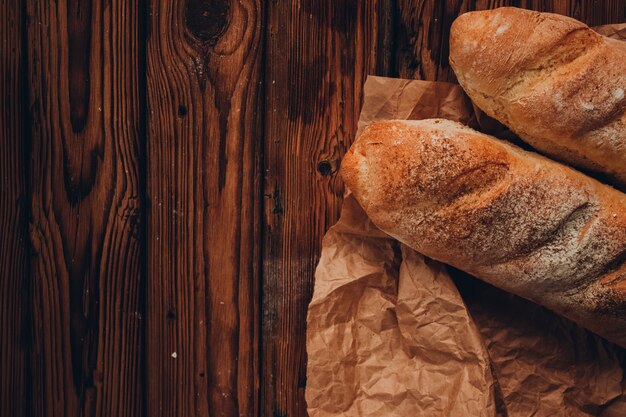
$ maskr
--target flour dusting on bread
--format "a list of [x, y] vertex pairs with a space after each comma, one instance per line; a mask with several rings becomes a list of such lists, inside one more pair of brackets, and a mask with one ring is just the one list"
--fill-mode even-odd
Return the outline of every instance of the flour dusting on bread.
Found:
[[[432, 120], [379, 122], [367, 127], [351, 148], [342, 163], [342, 177], [368, 215], [378, 227], [421, 253], [464, 270], [509, 291], [536, 301], [566, 315], [599, 332], [591, 323], [598, 310], [611, 310], [613, 315], [626, 314], [626, 225], [626, 196], [619, 192], [565, 166], [449, 120]], [[621, 323], [626, 344], [626, 316]], [[599, 283], [611, 275], [611, 286]]]
[[[624, 91], [626, 87], [626, 42], [606, 38], [575, 19], [555, 14], [506, 7], [498, 9], [465, 13], [457, 18], [452, 26], [450, 36], [450, 62], [459, 82], [475, 104], [490, 116], [500, 121], [533, 147], [555, 159], [608, 176], [618, 186], [626, 190], [626, 103]], [[481, 48], [467, 48], [473, 42], [479, 44]]]

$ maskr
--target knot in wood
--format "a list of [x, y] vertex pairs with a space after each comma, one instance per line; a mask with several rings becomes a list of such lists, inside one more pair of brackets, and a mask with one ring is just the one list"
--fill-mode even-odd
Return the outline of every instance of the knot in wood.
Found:
[[318, 163], [317, 168], [318, 172], [323, 176], [325, 176], [331, 174], [333, 170], [332, 164], [328, 161], [325, 160]]
[[225, 31], [229, 23], [230, 2], [225, 0], [187, 0], [186, 4], [185, 21], [187, 28], [191, 35], [204, 43], [214, 46]]

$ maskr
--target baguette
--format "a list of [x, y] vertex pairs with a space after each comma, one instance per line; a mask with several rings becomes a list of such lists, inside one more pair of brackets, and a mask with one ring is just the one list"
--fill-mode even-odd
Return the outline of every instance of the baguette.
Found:
[[490, 116], [503, 123], [534, 148], [558, 160], [604, 175], [606, 180], [623, 189], [626, 184], [626, 42], [610, 39], [595, 32], [579, 21], [560, 15], [507, 7], [492, 10], [466, 13], [457, 18], [452, 26], [450, 36], [450, 63], [461, 85], [475, 104]]
[[370, 125], [350, 148], [341, 165], [343, 179], [369, 217], [380, 229], [424, 255], [459, 268], [498, 287], [533, 301], [573, 320], [613, 342], [626, 347], [626, 195], [566, 166], [451, 121], [440, 119], [417, 121], [385, 121]]

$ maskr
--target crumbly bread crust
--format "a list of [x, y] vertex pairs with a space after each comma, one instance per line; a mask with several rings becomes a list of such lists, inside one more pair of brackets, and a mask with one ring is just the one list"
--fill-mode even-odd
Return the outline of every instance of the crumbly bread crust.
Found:
[[373, 222], [382, 230], [423, 254], [466, 271], [494, 285], [548, 307], [616, 343], [626, 347], [626, 195], [568, 167], [452, 121], [439, 119], [416, 121], [385, 121], [370, 125], [355, 142], [344, 158], [341, 168], [342, 177]]
[[536, 149], [558, 160], [607, 175], [621, 188], [626, 187], [626, 42], [610, 39], [595, 32], [579, 21], [560, 15], [507, 7], [492, 10], [466, 13], [458, 17], [452, 25], [450, 36], [450, 63], [461, 85], [473, 101], [487, 114], [503, 123]]

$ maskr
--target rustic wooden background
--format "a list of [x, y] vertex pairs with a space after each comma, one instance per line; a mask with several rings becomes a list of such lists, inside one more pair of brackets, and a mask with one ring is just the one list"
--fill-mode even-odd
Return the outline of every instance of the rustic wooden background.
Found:
[[570, 15], [592, 25], [626, 22], [625, 0], [480, 1], [390, 0], [185, 0], [25, 0], [0, 0], [2, 78], [0, 84], [2, 103], [0, 150], [0, 416], [305, 416], [305, 319], [323, 232], [337, 220], [343, 188], [337, 173], [340, 159], [352, 141], [361, 103], [361, 87], [368, 74], [451, 81], [455, 79], [447, 63], [449, 26], [463, 11], [513, 5]]

